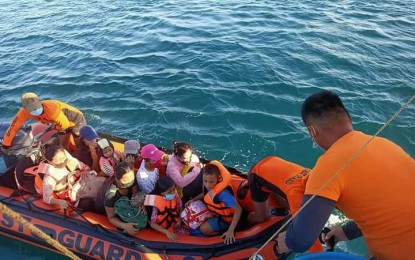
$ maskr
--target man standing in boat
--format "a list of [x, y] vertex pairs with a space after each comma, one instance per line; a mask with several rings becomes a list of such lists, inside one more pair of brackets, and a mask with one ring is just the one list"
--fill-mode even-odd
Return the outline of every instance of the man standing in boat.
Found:
[[85, 118], [81, 111], [74, 107], [57, 100], [47, 100], [41, 101], [35, 93], [29, 92], [22, 95], [21, 101], [23, 106], [15, 116], [11, 124], [5, 133], [2, 145], [2, 151], [7, 154], [14, 138], [17, 132], [28, 119], [33, 119], [46, 124], [53, 124], [58, 133], [59, 142], [62, 147], [68, 150], [69, 146], [70, 136], [73, 135], [75, 140], [79, 139], [79, 132], [81, 127], [86, 124]]
[[414, 187], [415, 179], [415, 161], [398, 145], [384, 138], [371, 136], [353, 129], [351, 117], [337, 94], [329, 91], [321, 91], [308, 97], [303, 104], [301, 110], [301, 116], [313, 141], [326, 151], [319, 159], [309, 175], [303, 200], [303, 204], [316, 195], [310, 202], [296, 217], [285, 232], [279, 234], [278, 241], [280, 253], [291, 251], [302, 252], [306, 250], [316, 238], [327, 221], [334, 208], [338, 208], [349, 218], [354, 220], [340, 227], [336, 226], [325, 236], [326, 240], [334, 236], [336, 242], [353, 239], [363, 235], [372, 256], [379, 260], [384, 259], [409, 259], [413, 252], [413, 247], [415, 240], [415, 191]]

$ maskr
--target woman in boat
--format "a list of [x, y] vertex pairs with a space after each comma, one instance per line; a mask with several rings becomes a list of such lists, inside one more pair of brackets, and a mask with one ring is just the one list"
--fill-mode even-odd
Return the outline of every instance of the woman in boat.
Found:
[[201, 170], [203, 177], [203, 182], [205, 191], [190, 201], [194, 201], [202, 198], [206, 204], [208, 209], [217, 215], [209, 219], [200, 226], [200, 231], [203, 235], [210, 236], [214, 236], [222, 233], [223, 231], [222, 238], [224, 239], [224, 243], [229, 244], [235, 242], [235, 238], [234, 231], [241, 217], [242, 209], [240, 205], [238, 204], [233, 192], [231, 185], [231, 176], [227, 169], [218, 161], [212, 161]]
[[[186, 202], [201, 193], [203, 185], [202, 176], [200, 172], [202, 166], [200, 162], [198, 157], [193, 153], [193, 148], [187, 143], [173, 141], [173, 154], [170, 158], [167, 165], [166, 175], [170, 177], [174, 182], [178, 188], [184, 202]], [[183, 169], [190, 169], [187, 171], [183, 172]]]
[[80, 130], [80, 141], [78, 147], [78, 149], [71, 153], [76, 158], [89, 166], [90, 168], [98, 173], [101, 171], [99, 164], [99, 152], [97, 146], [97, 140], [99, 137], [97, 133], [94, 128], [88, 125], [84, 125]]
[[125, 196], [129, 198], [138, 193], [139, 189], [135, 177], [134, 168], [132, 164], [127, 162], [121, 162], [114, 167], [115, 175], [115, 180], [106, 191], [104, 204], [106, 214], [110, 223], [126, 232], [131, 235], [133, 235], [139, 231], [139, 229], [135, 227], [136, 223], [128, 223], [124, 222], [119, 218], [115, 212], [114, 208], [115, 204], [121, 197]]
[[147, 195], [145, 199], [144, 206], [152, 206], [152, 211], [150, 221], [150, 226], [154, 229], [160, 232], [165, 234], [171, 241], [178, 241], [176, 234], [189, 234], [185, 229], [181, 227], [181, 220], [180, 215], [182, 208], [182, 202], [177, 192], [176, 187], [173, 181], [170, 177], [164, 176], [157, 181], [155, 190], [153, 195]]
[[[85, 172], [89, 171], [89, 167], [75, 158], [74, 158], [64, 149], [54, 144], [46, 149], [45, 155], [47, 162], [41, 162], [38, 169], [39, 172], [44, 174], [43, 183], [43, 199], [46, 204], [57, 205], [62, 209], [66, 209], [71, 204], [75, 205], [77, 201], [77, 195], [76, 190], [71, 190], [69, 186], [69, 182], [75, 184], [75, 178], [80, 177], [81, 172]], [[69, 173], [78, 169], [78, 176], [73, 175], [68, 177]]]
[[97, 142], [99, 154], [100, 156], [99, 162], [100, 168], [104, 175], [105, 176], [110, 177], [114, 175], [114, 169], [115, 165], [123, 160], [123, 156], [122, 155], [119, 151], [115, 149], [113, 145], [108, 139], [104, 138]]
[[87, 124], [84, 115], [76, 108], [63, 102], [56, 100], [47, 100], [41, 101], [35, 93], [29, 92], [23, 94], [21, 98], [22, 107], [15, 116], [11, 124], [4, 135], [2, 146], [2, 151], [6, 154], [9, 150], [13, 140], [17, 132], [27, 120], [32, 119], [42, 122], [42, 123], [53, 124], [55, 128], [58, 132], [59, 142], [62, 147], [69, 150], [69, 143], [70, 137], [72, 134], [76, 142], [79, 138], [79, 131], [82, 126]]

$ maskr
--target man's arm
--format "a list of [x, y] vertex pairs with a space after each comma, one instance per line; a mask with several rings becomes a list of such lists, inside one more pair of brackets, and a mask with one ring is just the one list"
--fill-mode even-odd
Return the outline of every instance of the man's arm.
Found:
[[350, 221], [341, 226], [341, 227], [348, 240], [352, 240], [354, 239], [362, 236], [362, 232], [354, 221]]
[[6, 131], [3, 138], [2, 147], [5, 149], [9, 149], [11, 146], [13, 140], [17, 132], [22, 126], [26, 120], [30, 117], [26, 111], [22, 107], [17, 114], [15, 116], [9, 127]]
[[[285, 240], [286, 246], [291, 250], [295, 252], [303, 252], [307, 250], [314, 242], [319, 235], [322, 229], [326, 223], [336, 205], [335, 201], [323, 197], [317, 196], [294, 218], [294, 219], [287, 229]], [[302, 205], [310, 199], [312, 195], [304, 195]]]

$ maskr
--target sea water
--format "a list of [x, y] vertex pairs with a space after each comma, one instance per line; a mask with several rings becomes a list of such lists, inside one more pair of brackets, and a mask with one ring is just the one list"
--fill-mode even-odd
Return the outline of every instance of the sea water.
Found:
[[[27, 91], [36, 92], [42, 99], [58, 99], [73, 105], [83, 111], [89, 123], [99, 131], [168, 147], [176, 140], [191, 143], [199, 156], [220, 160], [245, 172], [257, 161], [268, 155], [276, 155], [311, 168], [321, 152], [315, 150], [300, 117], [300, 106], [308, 95], [322, 89], [331, 89], [341, 96], [353, 119], [355, 128], [373, 135], [415, 92], [415, 22], [414, 1], [296, 1], [233, 1], [131, 1], [43, 1], [39, 0], [23, 1], [2, 0], [0, 6], [0, 122], [10, 121], [20, 107], [20, 96]], [[401, 113], [381, 134], [402, 146], [411, 156], [415, 155], [415, 104]], [[54, 254], [2, 237], [0, 241], [0, 251], [5, 259], [58, 259]], [[364, 253], [364, 241], [341, 244], [338, 250], [360, 254]]]

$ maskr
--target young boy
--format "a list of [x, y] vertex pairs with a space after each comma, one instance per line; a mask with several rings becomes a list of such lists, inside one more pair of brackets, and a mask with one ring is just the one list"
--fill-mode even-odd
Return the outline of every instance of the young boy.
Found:
[[217, 214], [214, 217], [209, 219], [200, 226], [200, 230], [203, 235], [210, 236], [217, 235], [224, 232], [221, 237], [224, 239], [224, 243], [229, 244], [235, 241], [234, 231], [237, 224], [241, 217], [242, 209], [237, 202], [232, 190], [231, 183], [231, 178], [230, 174], [224, 166], [217, 161], [212, 161], [203, 168], [202, 169], [204, 188], [204, 192], [200, 194], [195, 198], [190, 201], [194, 201], [203, 198], [209, 210]]

